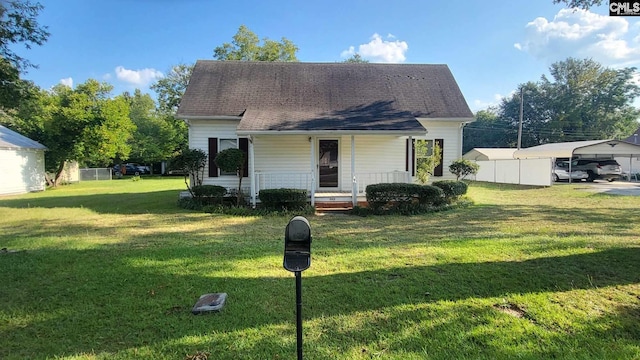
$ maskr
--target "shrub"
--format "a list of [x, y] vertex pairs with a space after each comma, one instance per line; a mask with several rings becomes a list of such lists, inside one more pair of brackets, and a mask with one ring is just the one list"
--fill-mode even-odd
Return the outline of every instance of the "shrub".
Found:
[[293, 189], [281, 188], [279, 189], [268, 189], [260, 190], [259, 195], [258, 195], [262, 205], [262, 207], [268, 210], [276, 210], [274, 211], [303, 209], [307, 204], [307, 190]]
[[367, 186], [366, 191], [368, 203], [373, 212], [378, 213], [382, 211], [394, 211], [404, 213], [415, 213], [420, 212], [422, 208], [441, 204], [444, 199], [444, 194], [441, 189], [430, 185], [423, 185], [403, 183], [388, 183], [384, 184], [375, 184]]
[[181, 197], [183, 198], [179, 198], [177, 203], [178, 207], [183, 209], [190, 210], [201, 210], [202, 208], [202, 204], [193, 198], [189, 197]]
[[224, 196], [227, 191], [224, 187], [216, 185], [200, 185], [192, 187], [192, 192], [194, 201], [202, 205], [206, 205], [219, 204], [223, 203]]
[[441, 189], [444, 191], [445, 198], [449, 201], [457, 199], [461, 196], [466, 194], [468, 189], [468, 185], [462, 181], [446, 180], [436, 181], [432, 183], [432, 185]]
[[444, 192], [441, 188], [431, 185], [421, 185], [420, 202], [423, 205], [439, 205], [445, 202], [446, 197]]
[[207, 155], [202, 149], [183, 149], [178, 155], [174, 156], [169, 163], [169, 170], [178, 170], [184, 173], [184, 180], [188, 190], [193, 197], [192, 187], [188, 181], [189, 176], [193, 181], [192, 185], [201, 185], [204, 177], [204, 169], [207, 159]]
[[452, 162], [449, 167], [449, 171], [456, 176], [456, 180], [464, 179], [467, 175], [472, 174], [476, 175], [479, 170], [479, 165], [471, 160], [463, 159], [459, 159]]
[[226, 188], [218, 185], [199, 185], [192, 188], [195, 197], [209, 197], [222, 198], [227, 192]]
[[245, 155], [244, 151], [236, 148], [229, 148], [218, 153], [214, 160], [215, 164], [222, 170], [228, 172], [236, 172], [239, 179], [238, 184], [238, 189], [240, 189], [237, 194], [237, 201], [236, 205], [239, 206], [241, 205], [242, 194], [241, 189], [244, 169]]

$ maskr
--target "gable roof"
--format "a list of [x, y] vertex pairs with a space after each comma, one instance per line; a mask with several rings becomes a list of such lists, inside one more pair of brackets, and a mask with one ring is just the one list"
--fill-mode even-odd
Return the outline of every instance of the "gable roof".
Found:
[[474, 148], [463, 155], [463, 158], [469, 160], [493, 160], [514, 159], [513, 154], [518, 149], [514, 148]]
[[0, 126], [0, 148], [5, 149], [37, 149], [46, 150], [47, 148], [43, 145], [20, 134], [1, 125]]
[[258, 62], [199, 60], [196, 64], [177, 113], [178, 118], [189, 119], [202, 119], [231, 116], [241, 118], [237, 132], [284, 131], [382, 131], [427, 132], [416, 118], [472, 121], [473, 115], [447, 65], [401, 64], [305, 63], [293, 62]]
[[634, 134], [622, 140], [634, 144], [638, 144], [638, 134], [640, 134], [640, 126], [634, 133]]

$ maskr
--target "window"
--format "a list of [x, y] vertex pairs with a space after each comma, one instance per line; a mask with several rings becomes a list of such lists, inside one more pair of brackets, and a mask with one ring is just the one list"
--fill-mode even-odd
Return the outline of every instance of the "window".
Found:
[[[233, 148], [237, 148], [237, 139], [220, 139], [219, 142], [218, 152], [220, 152], [227, 149]], [[237, 176], [236, 172], [226, 172], [221, 169], [220, 170], [220, 174], [221, 176], [226, 175], [230, 175]]]
[[[418, 168], [423, 168], [430, 174], [437, 177], [439, 176], [443, 176], [443, 146], [444, 144], [443, 139], [428, 140], [418, 139], [413, 139], [412, 153], [413, 161], [412, 176], [416, 176], [415, 169]], [[439, 154], [434, 155], [434, 148], [439, 149]], [[409, 172], [408, 163], [405, 169]]]

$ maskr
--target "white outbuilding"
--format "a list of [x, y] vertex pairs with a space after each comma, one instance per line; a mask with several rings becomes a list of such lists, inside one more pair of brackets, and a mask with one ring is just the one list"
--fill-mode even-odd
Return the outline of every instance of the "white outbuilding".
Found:
[[18, 133], [0, 125], [0, 195], [18, 194], [36, 191], [43, 191], [45, 188], [45, 161], [44, 152], [47, 147]]

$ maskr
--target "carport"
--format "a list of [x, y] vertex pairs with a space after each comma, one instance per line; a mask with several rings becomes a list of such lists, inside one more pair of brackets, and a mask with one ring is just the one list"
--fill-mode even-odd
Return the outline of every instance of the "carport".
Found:
[[[629, 158], [630, 172], [631, 174], [631, 162], [634, 157], [640, 157], [640, 146], [619, 140], [593, 140], [589, 141], [583, 141], [556, 143], [541, 145], [515, 151], [513, 155], [515, 159], [550, 158], [575, 158], [602, 159]], [[569, 169], [571, 172], [571, 162]]]

